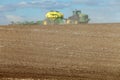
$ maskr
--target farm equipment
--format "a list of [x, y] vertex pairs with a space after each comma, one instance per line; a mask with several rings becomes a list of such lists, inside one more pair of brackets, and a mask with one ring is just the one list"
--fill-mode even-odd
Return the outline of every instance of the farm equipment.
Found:
[[63, 24], [64, 23], [63, 18], [64, 16], [61, 12], [57, 11], [50, 11], [46, 14], [46, 18], [43, 22], [44, 25], [51, 24]]
[[89, 19], [87, 14], [82, 14], [80, 10], [75, 10], [74, 12], [73, 10], [73, 15], [67, 18], [69, 19], [66, 20], [66, 24], [75, 24], [88, 23], [90, 19]]
[[64, 19], [64, 16], [61, 12], [57, 11], [50, 11], [46, 13], [46, 18], [47, 19], [43, 20], [43, 25], [56, 24], [78, 24], [85, 23], [85, 24], [89, 22], [90, 19], [89, 19], [87, 14], [80, 13], [82, 12], [79, 10], [75, 10], [74, 12], [73, 10], [73, 15], [69, 17], [66, 19]]

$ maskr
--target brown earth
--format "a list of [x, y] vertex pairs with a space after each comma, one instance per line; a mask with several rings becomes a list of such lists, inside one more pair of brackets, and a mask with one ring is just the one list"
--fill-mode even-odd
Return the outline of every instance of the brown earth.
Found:
[[120, 80], [120, 24], [82, 24], [80, 25], [63, 25], [38, 26], [34, 25], [34, 26], [29, 25], [23, 26], [18, 25], [20, 26], [13, 25], [15, 26], [1, 26], [0, 29], [0, 77], [2, 80], [6, 80], [7, 77], [9, 79], [7, 80], [12, 80], [14, 77], [14, 80], [25, 78], [26, 78], [26, 80], [32, 79], [47, 80]]

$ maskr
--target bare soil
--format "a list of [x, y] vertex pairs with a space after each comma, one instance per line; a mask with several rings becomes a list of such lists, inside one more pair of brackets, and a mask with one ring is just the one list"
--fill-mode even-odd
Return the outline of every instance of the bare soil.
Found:
[[5, 80], [12, 80], [12, 79], [16, 80], [23, 79], [23, 78], [27, 80], [33, 79], [46, 80], [120, 80], [120, 24], [83, 24], [79, 25], [52, 25], [46, 26], [30, 25], [22, 26], [24, 25], [3, 26], [0, 27], [0, 79]]

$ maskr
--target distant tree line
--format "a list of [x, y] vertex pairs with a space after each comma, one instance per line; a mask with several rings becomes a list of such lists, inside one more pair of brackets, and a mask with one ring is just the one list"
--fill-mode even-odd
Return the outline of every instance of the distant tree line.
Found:
[[42, 21], [27, 21], [19, 22], [21, 21], [15, 22], [16, 21], [11, 21], [11, 23], [9, 24], [14, 25], [31, 25], [38, 24], [42, 24], [44, 22]]

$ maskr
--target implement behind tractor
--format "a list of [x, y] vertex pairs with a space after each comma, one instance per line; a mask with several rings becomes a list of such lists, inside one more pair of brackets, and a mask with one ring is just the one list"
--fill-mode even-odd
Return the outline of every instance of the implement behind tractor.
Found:
[[62, 13], [58, 11], [51, 11], [46, 14], [46, 18], [43, 22], [44, 25], [51, 24], [63, 24], [63, 19], [64, 15]]

